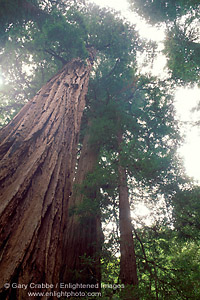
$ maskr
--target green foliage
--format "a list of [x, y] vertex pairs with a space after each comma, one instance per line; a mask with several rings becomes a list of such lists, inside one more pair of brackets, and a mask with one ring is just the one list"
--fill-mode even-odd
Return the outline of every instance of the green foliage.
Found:
[[181, 190], [173, 197], [172, 202], [173, 209], [174, 225], [181, 238], [185, 239], [186, 240], [196, 240], [198, 241], [200, 237], [200, 205], [199, 201], [200, 193], [200, 188], [198, 187], [194, 187], [189, 189]]
[[193, 9], [197, 9], [199, 6], [199, 1], [197, 0], [161, 0], [163, 1], [156, 0], [150, 1], [152, 0], [129, 0], [132, 9], [136, 11], [137, 13], [143, 17], [149, 22], [153, 24], [159, 23], [161, 22], [172, 21], [178, 17], [185, 15], [189, 11]]
[[197, 278], [199, 277], [199, 255], [200, 253], [198, 244], [189, 243], [180, 241], [173, 230], [163, 228], [157, 230], [145, 230], [139, 234], [142, 239], [146, 257], [139, 268], [142, 268], [139, 273], [140, 275], [141, 291], [143, 290], [143, 296], [148, 293], [147, 299], [155, 299], [156, 295], [162, 299], [198, 299], [199, 282]]
[[131, 46], [133, 51], [136, 51], [136, 47], [134, 50], [134, 46], [136, 46], [138, 41], [138, 37], [134, 27], [121, 18], [117, 13], [109, 9], [105, 8], [101, 9], [97, 6], [90, 5], [88, 10], [86, 10], [86, 14], [88, 22], [89, 31], [88, 40], [88, 44], [92, 46], [96, 49], [102, 52], [110, 57], [117, 58], [125, 59], [127, 58]]
[[132, 9], [134, 9], [151, 24], [157, 24], [166, 22], [167, 28], [167, 36], [164, 42], [165, 46], [164, 53], [167, 57], [167, 65], [170, 71], [170, 76], [174, 79], [176, 84], [188, 84], [197, 82], [199, 85], [200, 65], [200, 49], [198, 27], [199, 29], [199, 18], [200, 6], [198, 0], [175, 0], [152, 1], [146, 0], [131, 0], [129, 1], [132, 5]]
[[23, 104], [24, 103], [17, 102], [13, 103], [6, 95], [6, 90], [8, 90], [8, 86], [3, 86], [5, 87], [0, 87], [0, 104], [1, 102], [0, 111], [0, 128], [8, 124], [11, 120], [19, 111], [22, 108]]
[[[139, 284], [138, 288], [133, 291], [131, 286], [126, 288], [113, 290], [113, 289], [103, 291], [103, 299], [129, 299], [133, 299], [133, 296], [136, 292], [139, 299], [144, 300], [162, 299], [173, 300], [193, 299], [198, 300], [199, 295], [200, 257], [200, 248], [199, 242], [189, 242], [186, 240], [181, 240], [174, 229], [170, 229], [166, 224], [152, 224], [152, 227], [145, 227], [136, 229], [137, 234], [135, 237], [135, 250], [136, 250]], [[119, 261], [116, 257], [112, 257], [111, 253], [109, 255], [104, 252], [105, 259], [102, 260], [103, 267], [102, 282], [112, 284], [117, 282]]]
[[51, 13], [51, 20], [47, 19], [44, 23], [42, 27], [38, 32], [34, 38], [32, 42], [30, 42], [29, 49], [34, 51], [36, 49], [52, 56], [57, 59], [60, 59], [63, 63], [68, 61], [75, 57], [85, 58], [89, 55], [86, 50], [84, 41], [86, 38], [86, 33], [83, 29], [77, 22], [78, 16], [81, 20], [81, 15], [74, 11], [74, 8], [68, 10], [66, 15], [58, 15], [57, 11]]
[[164, 51], [163, 51], [166, 55], [168, 59], [167, 63], [168, 67], [171, 71], [172, 78], [178, 83], [181, 79], [181, 83], [195, 83], [195, 82], [199, 83], [200, 73], [200, 44], [196, 40], [198, 36], [194, 29], [187, 29], [186, 23], [184, 28], [180, 26], [176, 25], [168, 32], [167, 38], [165, 41], [165, 47]]
[[[167, 87], [161, 84], [159, 89], [158, 83], [151, 78], [148, 81], [138, 77], [138, 81], [131, 96], [128, 92], [123, 94], [123, 99], [115, 102], [109, 101], [110, 105], [106, 104], [103, 112], [103, 106], [101, 102], [101, 112], [95, 123], [92, 127], [91, 138], [94, 139], [94, 144], [99, 143], [110, 152], [114, 151], [118, 152], [117, 147], [117, 138], [119, 130], [123, 131], [124, 138], [124, 142], [122, 146], [121, 157], [121, 162], [130, 176], [136, 178], [137, 180], [152, 184], [164, 182], [169, 176], [170, 172], [176, 174], [176, 170], [177, 166], [175, 157], [175, 153], [179, 138], [177, 125], [174, 119], [174, 113], [172, 103], [173, 100], [170, 95], [167, 95]], [[109, 158], [113, 164], [117, 163], [115, 156]], [[114, 172], [117, 172], [117, 168], [114, 167]], [[126, 96], [128, 99], [126, 102]]]
[[114, 147], [116, 146], [116, 142], [115, 137], [117, 132], [116, 123], [116, 117], [117, 119], [115, 108], [116, 104], [111, 101], [108, 104], [100, 102], [101, 103], [97, 103], [94, 114], [95, 114], [95, 118], [93, 118], [92, 123], [90, 127], [90, 136], [89, 143], [94, 146], [96, 147], [104, 145], [110, 145], [110, 147]]
[[[33, 17], [33, 9], [40, 11], [39, 10], [39, 2], [41, 2], [42, 1], [32, 0], [1, 0], [0, 7], [0, 19], [1, 29], [4, 29], [12, 23], [20, 23], [24, 21], [24, 20], [28, 20]], [[32, 17], [31, 18], [31, 13], [32, 13]], [[31, 11], [32, 8], [32, 12]]]

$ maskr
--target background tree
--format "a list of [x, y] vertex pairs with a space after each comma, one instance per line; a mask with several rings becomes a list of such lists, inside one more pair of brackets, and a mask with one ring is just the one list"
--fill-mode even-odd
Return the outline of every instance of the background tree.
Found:
[[89, 178], [94, 171], [98, 162], [99, 151], [98, 147], [92, 146], [89, 142], [89, 136], [87, 132], [84, 137], [81, 152], [75, 177], [74, 186], [69, 202], [69, 217], [68, 224], [64, 233], [64, 241], [65, 245], [64, 250], [69, 249], [70, 251], [63, 253], [64, 261], [63, 277], [65, 282], [80, 283], [98, 284], [100, 289], [101, 277], [101, 267], [100, 262], [101, 250], [103, 239], [103, 235], [101, 227], [101, 217], [100, 206], [98, 202], [98, 188]]
[[[124, 198], [124, 194], [120, 190], [119, 186], [128, 193], [127, 185], [129, 188], [129, 196], [131, 190], [137, 189], [133, 184], [137, 183], [142, 185], [143, 190], [150, 186], [157, 193], [166, 194], [166, 198], [176, 193], [178, 180], [177, 167], [177, 162], [175, 158], [176, 145], [178, 145], [178, 140], [177, 125], [174, 119], [173, 105], [172, 98], [167, 93], [167, 88], [164, 83], [158, 82], [153, 78], [146, 78], [142, 76], [134, 76], [134, 70], [127, 67], [127, 74], [124, 70], [123, 74], [129, 75], [122, 80], [126, 87], [110, 98], [109, 89], [107, 89], [107, 100], [105, 104], [101, 102], [101, 109], [96, 117], [92, 127], [92, 140], [94, 144], [100, 143], [103, 150], [100, 168], [102, 165], [101, 177], [107, 178], [107, 184], [104, 183], [101, 187], [104, 192], [107, 206], [111, 205], [119, 207], [119, 213], [125, 210], [126, 214], [125, 222], [128, 223], [130, 213], [129, 208], [129, 197]], [[118, 179], [122, 178], [119, 174], [119, 130], [123, 131], [123, 138], [120, 153], [120, 165], [123, 171], [123, 184], [120, 185]], [[121, 266], [122, 282], [128, 285], [131, 279], [128, 270], [122, 263]], [[130, 258], [129, 252], [128, 253], [121, 253], [121, 259], [129, 262], [129, 266], [134, 265], [134, 260]], [[128, 240], [119, 238], [122, 246], [121, 250], [129, 244]], [[129, 290], [129, 295], [123, 295], [123, 297], [134, 297]], [[110, 172], [110, 176], [102, 175], [102, 172]], [[132, 230], [129, 225], [131, 239], [133, 243]], [[126, 199], [128, 206], [124, 204], [124, 199]], [[130, 253], [133, 253], [133, 247]], [[125, 228], [127, 231], [127, 224]], [[118, 82], [116, 89], [119, 85]]]

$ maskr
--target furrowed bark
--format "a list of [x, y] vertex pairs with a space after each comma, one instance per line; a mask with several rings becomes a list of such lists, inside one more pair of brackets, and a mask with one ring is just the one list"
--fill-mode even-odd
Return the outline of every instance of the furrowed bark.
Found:
[[121, 282], [126, 285], [130, 285], [134, 288], [138, 284], [137, 271], [135, 251], [134, 243], [133, 238], [131, 221], [130, 212], [129, 195], [127, 183], [127, 177], [125, 168], [122, 166], [120, 158], [122, 139], [122, 133], [119, 132], [118, 138], [119, 156], [118, 174], [119, 178], [119, 215], [120, 237], [120, 250], [121, 254], [120, 265], [120, 276]]
[[32, 100], [27, 103], [9, 125], [2, 129], [0, 133], [0, 227], [0, 290], [4, 299], [27, 299], [27, 290], [21, 289], [5, 289], [3, 284], [15, 282], [19, 284], [40, 283], [58, 283], [62, 264], [63, 230], [66, 221], [68, 202], [72, 184], [76, 159], [76, 150], [82, 114], [85, 104], [85, 96], [87, 92], [90, 70], [92, 65], [90, 60], [86, 65], [78, 59], [74, 59], [69, 63], [42, 88]]
[[[96, 212], [86, 212], [86, 216], [77, 215], [76, 213], [71, 215], [69, 218], [68, 224], [65, 233], [65, 249], [68, 249], [65, 255], [65, 268], [63, 276], [65, 282], [77, 282], [87, 284], [95, 284], [100, 283], [101, 278], [100, 265], [100, 257], [101, 245], [103, 237], [101, 226], [100, 211]], [[84, 192], [76, 191], [76, 187], [79, 188], [84, 185], [84, 181], [86, 178], [87, 174], [93, 172], [98, 161], [99, 150], [94, 148], [88, 142], [90, 136], [86, 133], [84, 139], [75, 180], [75, 188], [69, 202], [69, 209], [74, 207], [78, 208], [83, 202], [85, 197]], [[91, 196], [94, 201], [96, 197], [96, 192], [94, 191]], [[88, 187], [84, 186], [84, 187], [88, 192]]]

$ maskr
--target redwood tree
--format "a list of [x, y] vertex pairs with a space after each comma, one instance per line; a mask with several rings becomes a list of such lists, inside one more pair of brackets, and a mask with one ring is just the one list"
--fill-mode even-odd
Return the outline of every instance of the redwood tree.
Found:
[[[96, 200], [97, 193], [96, 187], [92, 187], [91, 181], [87, 185], [87, 176], [93, 172], [98, 162], [99, 149], [93, 146], [89, 142], [89, 134], [87, 133], [84, 138], [81, 152], [75, 177], [74, 186], [69, 202], [69, 218], [64, 235], [64, 246], [65, 252], [63, 256], [64, 258], [64, 264], [63, 277], [65, 282], [96, 283], [100, 283], [101, 278], [100, 265], [100, 254], [103, 235], [101, 228], [101, 221], [100, 208]], [[96, 202], [96, 210], [94, 208]], [[70, 249], [70, 252], [65, 250]]]
[[55, 283], [59, 282], [60, 269], [62, 262], [62, 237], [67, 215], [67, 206], [74, 174], [74, 168], [76, 160], [76, 150], [82, 113], [84, 108], [91, 65], [90, 59], [86, 65], [79, 59], [75, 59], [70, 62], [42, 88], [32, 100], [27, 103], [16, 117], [1, 132], [1, 143], [0, 147], [1, 163], [1, 195], [1, 259], [0, 263], [1, 269], [1, 291], [9, 294], [6, 299], [27, 299], [26, 291], [22, 289], [15, 289], [4, 291], [3, 285], [7, 282], [27, 283], [34, 282], [44, 282]]
[[119, 219], [120, 241], [120, 251], [121, 255], [120, 262], [120, 276], [121, 282], [127, 285], [131, 285], [134, 289], [138, 284], [137, 269], [134, 243], [132, 229], [130, 207], [129, 198], [129, 191], [127, 182], [127, 178], [126, 169], [121, 165], [120, 157], [122, 149], [121, 149], [123, 138], [122, 133], [119, 132], [118, 137], [118, 150], [119, 154], [118, 169], [118, 176], [119, 184], [118, 188], [119, 196]]

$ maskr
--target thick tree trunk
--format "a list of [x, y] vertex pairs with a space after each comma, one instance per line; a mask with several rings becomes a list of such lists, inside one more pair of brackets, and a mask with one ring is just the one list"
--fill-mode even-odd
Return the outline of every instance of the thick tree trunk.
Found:
[[[101, 228], [100, 212], [97, 207], [97, 211], [89, 211], [90, 208], [84, 212], [85, 215], [73, 213], [69, 218], [68, 224], [65, 233], [65, 249], [68, 249], [65, 258], [65, 268], [63, 277], [65, 282], [81, 283], [88, 284], [99, 284], [101, 279], [100, 264], [100, 255], [102, 239], [103, 234]], [[69, 209], [77, 208], [84, 203], [84, 199], [89, 196], [91, 201], [95, 201], [96, 195], [96, 190], [86, 186], [84, 182], [88, 174], [93, 172], [97, 163], [98, 159], [99, 150], [91, 146], [88, 142], [89, 137], [86, 133], [83, 143], [74, 185], [75, 187], [69, 202]], [[80, 188], [84, 190], [82, 192], [75, 190]]]
[[27, 290], [21, 289], [5, 289], [3, 284], [15, 282], [19, 284], [42, 283], [58, 283], [60, 270], [62, 264], [63, 230], [66, 221], [68, 202], [74, 175], [74, 169], [76, 158], [76, 150], [82, 114], [85, 104], [85, 96], [87, 92], [91, 62], [86, 65], [77, 58], [69, 63], [42, 88], [32, 100], [28, 102], [10, 124], [3, 129], [0, 134], [1, 141], [0, 148], [0, 269], [0, 289], [3, 299], [27, 299]]
[[118, 136], [119, 158], [118, 174], [119, 178], [119, 214], [120, 236], [120, 250], [121, 254], [120, 265], [120, 276], [121, 282], [127, 285], [131, 285], [134, 287], [138, 285], [137, 271], [135, 251], [133, 238], [131, 221], [130, 212], [129, 195], [127, 183], [127, 177], [125, 168], [121, 165], [120, 156], [122, 139], [122, 135], [120, 132]]

